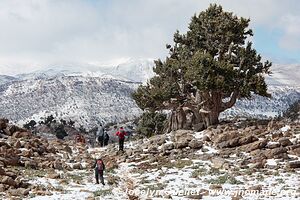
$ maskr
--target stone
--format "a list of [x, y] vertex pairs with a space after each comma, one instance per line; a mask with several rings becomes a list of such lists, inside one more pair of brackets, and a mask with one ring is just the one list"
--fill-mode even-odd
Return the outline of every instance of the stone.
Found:
[[300, 161], [292, 161], [288, 163], [288, 167], [291, 168], [300, 168]]
[[82, 163], [76, 163], [74, 164], [73, 164], [72, 168], [75, 169], [79, 169], [79, 170], [83, 168], [81, 164]]
[[62, 164], [59, 160], [55, 160], [53, 163], [53, 168], [55, 169], [62, 170], [63, 169]]
[[63, 150], [70, 154], [72, 154], [72, 149], [67, 145], [66, 145]]
[[234, 131], [229, 131], [231, 132], [228, 132], [218, 135], [214, 138], [214, 142], [215, 144], [223, 142], [230, 140], [231, 140], [238, 137], [240, 134], [238, 132]]
[[213, 184], [209, 186], [209, 189], [214, 190], [222, 190], [223, 189], [222, 186], [223, 185]]
[[254, 191], [252, 190], [257, 191], [261, 191], [263, 189], [262, 185], [256, 185], [249, 187], [248, 190], [251, 190]]
[[5, 186], [6, 185], [0, 184], [0, 192], [5, 192], [6, 188]]
[[257, 149], [261, 149], [265, 147], [267, 145], [268, 141], [267, 139], [263, 139], [246, 145], [241, 146], [241, 150], [243, 150], [247, 152], [249, 152], [253, 151]]
[[60, 174], [56, 173], [49, 173], [47, 176], [47, 178], [55, 179], [59, 179], [60, 178]]
[[211, 140], [209, 136], [208, 135], [204, 135], [202, 138], [202, 141], [204, 142], [207, 141], [205, 142], [210, 142]]
[[25, 138], [26, 137], [27, 138], [32, 136], [33, 135], [29, 132], [24, 132], [16, 131], [18, 132], [14, 132], [12, 136], [12, 137], [17, 138]]
[[200, 141], [193, 139], [195, 140], [190, 141], [188, 144], [189, 147], [193, 149], [201, 149], [203, 147], [203, 143]]
[[16, 187], [17, 187], [18, 184], [16, 183], [17, 182], [10, 177], [8, 176], [2, 176], [0, 180], [0, 183], [11, 186]]
[[273, 158], [277, 155], [279, 155], [287, 152], [287, 149], [284, 147], [280, 147], [273, 149], [269, 149], [265, 151], [265, 156], [269, 159]]
[[31, 160], [27, 160], [29, 161], [25, 161], [24, 164], [26, 168], [28, 168], [37, 169], [38, 165], [35, 161]]
[[5, 170], [1, 167], [0, 168], [0, 174], [1, 176], [6, 175], [6, 174]]
[[162, 148], [163, 151], [171, 150], [175, 148], [174, 143], [167, 143], [163, 145]]
[[178, 149], [180, 149], [188, 147], [189, 143], [189, 141], [187, 140], [182, 139], [182, 140], [175, 143], [175, 147]]
[[8, 157], [4, 158], [0, 157], [0, 161], [2, 161], [7, 167], [7, 165], [12, 166], [19, 166], [20, 162], [19, 161], [19, 156], [13, 156], [15, 157], [10, 157], [6, 158]]
[[266, 146], [266, 148], [272, 149], [280, 147], [280, 143], [278, 142], [269, 142]]
[[211, 161], [214, 167], [218, 169], [222, 168], [226, 162], [226, 160], [222, 158], [218, 157], [215, 157], [211, 159]]
[[19, 188], [17, 189], [9, 189], [8, 192], [10, 195], [15, 196], [27, 196], [29, 194], [30, 190], [31, 189]]
[[277, 141], [284, 147], [289, 146], [294, 144], [289, 140], [289, 138], [284, 137], [282, 138], [281, 138]]
[[197, 132], [201, 131], [205, 129], [205, 124], [203, 123], [197, 123], [199, 124], [194, 124], [193, 127], [194, 131]]
[[11, 146], [5, 142], [1, 141], [0, 142], [0, 147], [4, 147], [3, 146], [7, 148], [11, 148]]
[[189, 142], [190, 141], [194, 138], [193, 136], [194, 132], [190, 130], [178, 130], [174, 132], [173, 131], [174, 136], [174, 140], [177, 142], [180, 142], [184, 140]]
[[18, 140], [14, 143], [14, 147], [17, 148], [21, 148], [21, 146], [22, 146], [20, 141]]

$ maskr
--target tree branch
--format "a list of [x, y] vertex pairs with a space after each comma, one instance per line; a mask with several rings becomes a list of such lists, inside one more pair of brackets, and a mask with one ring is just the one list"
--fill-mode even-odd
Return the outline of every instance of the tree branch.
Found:
[[235, 104], [239, 94], [239, 92], [240, 91], [236, 90], [231, 94], [230, 100], [229, 101], [224, 103], [224, 102], [222, 103], [221, 112], [225, 111], [226, 109], [230, 108]]

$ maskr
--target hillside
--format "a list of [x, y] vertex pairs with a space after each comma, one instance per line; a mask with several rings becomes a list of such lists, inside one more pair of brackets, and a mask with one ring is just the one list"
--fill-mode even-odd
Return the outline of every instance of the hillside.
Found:
[[[139, 60], [128, 59], [124, 61], [113, 65], [101, 66], [90, 65], [85, 67], [79, 66], [53, 68], [45, 70], [13, 76], [0, 76], [0, 112], [2, 117], [6, 117], [20, 124], [33, 119], [39, 122], [40, 118], [52, 114], [57, 118], [72, 119], [77, 122], [77, 125], [81, 124], [89, 128], [102, 121], [107, 122], [119, 122], [125, 120], [132, 119], [140, 114], [141, 111], [132, 99], [131, 94], [138, 85], [153, 76], [152, 66], [153, 62], [151, 59]], [[286, 66], [278, 65], [273, 65], [273, 75], [266, 77], [272, 98], [266, 98], [254, 95], [251, 99], [238, 100], [235, 106], [221, 114], [221, 118], [225, 119], [237, 117], [265, 118], [279, 116], [292, 104], [300, 98], [300, 82], [295, 72], [300, 67], [297, 65], [290, 65]]]
[[16, 81], [10, 84], [1, 85], [0, 94], [0, 107], [1, 115], [6, 117], [21, 124], [27, 121], [25, 119], [34, 119], [38, 121], [43, 117], [53, 114], [56, 118], [71, 119], [79, 124], [83, 124], [89, 127], [93, 126], [101, 122], [117, 122], [126, 119], [132, 119], [141, 113], [131, 98], [131, 94], [138, 84], [136, 83], [108, 78], [73, 76], [58, 76], [54, 78], [47, 78], [31, 79]]
[[[73, 140], [50, 140], [35, 136], [28, 132], [17, 128], [12, 129], [13, 125], [8, 125], [7, 129], [3, 129], [6, 125], [0, 120], [1, 129], [6, 134], [0, 133], [0, 176], [0, 198], [5, 199], [19, 198], [24, 199], [55, 199], [59, 200], [78, 199], [116, 199], [145, 200], [150, 198], [187, 200], [192, 199], [267, 199], [271, 197], [275, 199], [296, 199], [300, 197], [299, 189], [300, 149], [299, 145], [300, 133], [299, 123], [283, 121], [238, 121], [221, 125], [199, 132], [180, 130], [164, 135], [158, 135], [147, 139], [125, 140], [125, 152], [117, 152], [117, 143], [112, 143], [102, 148], [87, 146], [83, 144], [75, 144]], [[107, 168], [104, 173], [105, 186], [95, 184], [93, 166], [94, 158], [103, 158]]]

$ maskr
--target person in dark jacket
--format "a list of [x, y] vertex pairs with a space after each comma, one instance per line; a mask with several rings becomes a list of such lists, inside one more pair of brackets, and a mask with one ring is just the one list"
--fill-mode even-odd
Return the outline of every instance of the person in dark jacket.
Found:
[[120, 127], [120, 130], [116, 133], [116, 137], [117, 135], [119, 139], [119, 151], [124, 151], [124, 144], [126, 132], [124, 131], [123, 127]]
[[105, 130], [104, 137], [104, 146], [108, 145], [109, 140], [109, 136], [107, 132]]
[[101, 148], [103, 146], [104, 138], [104, 128], [101, 123], [100, 126], [99, 126], [96, 134], [98, 142]]
[[99, 159], [96, 159], [95, 164], [94, 163], [93, 167], [95, 171], [95, 175], [96, 183], [99, 184], [99, 177], [102, 185], [105, 185], [104, 180], [103, 173], [105, 169], [105, 166], [103, 161], [100, 157]]

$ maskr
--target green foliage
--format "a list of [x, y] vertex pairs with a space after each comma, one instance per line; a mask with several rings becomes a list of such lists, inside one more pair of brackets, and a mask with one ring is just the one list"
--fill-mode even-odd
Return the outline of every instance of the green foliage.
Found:
[[166, 115], [164, 114], [152, 112], [145, 112], [141, 117], [138, 123], [137, 132], [148, 137], [150, 137], [155, 134], [162, 134], [163, 132], [165, 122], [166, 118]]
[[226, 174], [221, 176], [220, 176], [214, 179], [211, 179], [207, 181], [210, 184], [223, 184], [227, 183], [236, 185], [238, 184], [242, 184], [244, 183], [238, 180], [233, 176], [228, 174]]
[[34, 129], [34, 128], [37, 123], [33, 120], [32, 120], [27, 123], [23, 125], [23, 127], [30, 130]]
[[[209, 8], [198, 15], [193, 16], [189, 25], [188, 30], [185, 34], [180, 34], [178, 30], [174, 35], [174, 45], [166, 45], [169, 50], [169, 55], [165, 61], [157, 60], [153, 69], [156, 74], [146, 85], [141, 85], [133, 95], [134, 100], [141, 109], [153, 112], [157, 110], [168, 109], [174, 109], [183, 105], [189, 107], [194, 113], [198, 112], [204, 117], [208, 117], [207, 123], [219, 121], [211, 118], [218, 117], [219, 113], [233, 106], [237, 98], [248, 98], [254, 93], [264, 96], [270, 96], [267, 92], [267, 87], [263, 75], [270, 73], [269, 69], [272, 64], [268, 61], [261, 63], [261, 57], [252, 46], [252, 42], [246, 42], [249, 37], [253, 36], [252, 30], [248, 28], [250, 20], [242, 17], [240, 18], [230, 12], [223, 11], [222, 7], [212, 3]], [[223, 101], [229, 97], [229, 101], [225, 102]]]
[[54, 122], [54, 118], [53, 115], [49, 115], [51, 116], [48, 116], [45, 120], [44, 124], [49, 125]]
[[65, 130], [63, 125], [61, 124], [59, 125], [55, 128], [55, 133], [56, 137], [60, 139], [64, 139], [64, 137], [66, 137], [68, 135]]

